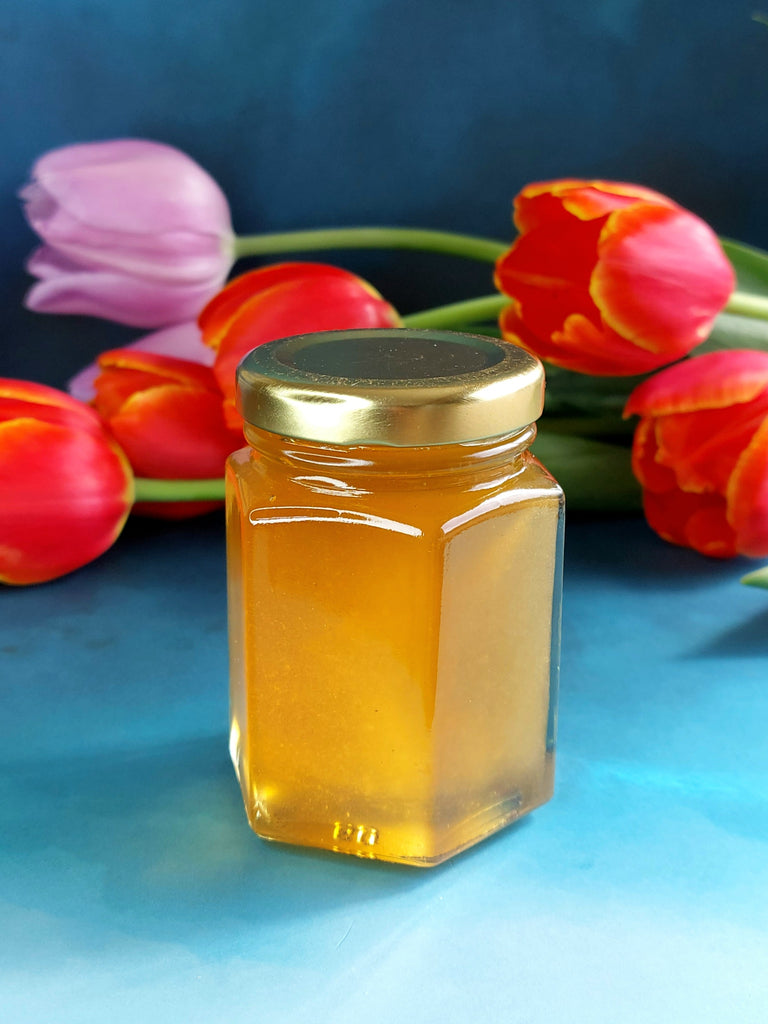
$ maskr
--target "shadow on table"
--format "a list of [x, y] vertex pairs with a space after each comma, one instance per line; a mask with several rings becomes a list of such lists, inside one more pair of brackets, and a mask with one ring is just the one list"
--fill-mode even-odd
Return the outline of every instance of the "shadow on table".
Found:
[[[336, 909], [360, 910], [369, 901], [405, 896], [444, 877], [452, 863], [427, 871], [263, 842], [250, 831], [222, 737], [208, 737], [163, 747], [69, 759], [58, 764], [42, 763], [15, 774], [10, 797], [2, 802], [0, 829], [6, 836], [0, 862], [0, 898], [60, 917], [71, 917], [86, 925], [106, 926], [134, 936], [193, 941], [197, 933], [226, 930], [226, 922], [262, 929], [290, 927]], [[462, 855], [463, 862], [475, 854], [474, 849]]]
[[750, 658], [768, 654], [768, 609], [764, 609], [748, 619], [706, 640], [699, 648], [692, 651], [689, 656], [696, 657], [726, 656], [746, 657]]

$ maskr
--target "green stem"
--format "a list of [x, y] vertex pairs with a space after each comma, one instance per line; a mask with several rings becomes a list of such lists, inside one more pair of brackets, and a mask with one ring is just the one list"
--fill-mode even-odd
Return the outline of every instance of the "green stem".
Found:
[[387, 249], [409, 249], [435, 252], [493, 263], [509, 248], [509, 243], [471, 235], [423, 229], [372, 227], [320, 229], [240, 236], [235, 239], [235, 254], [238, 259], [242, 257], [332, 249], [380, 248]]
[[[534, 450], [563, 486], [570, 509], [584, 511], [636, 511], [640, 507], [638, 486], [631, 473], [628, 447], [581, 437], [564, 435], [548, 430], [545, 422], [534, 444]], [[220, 501], [224, 500], [224, 479], [184, 480], [168, 480], [137, 478], [135, 482], [135, 501], [147, 502]]]
[[474, 323], [497, 318], [502, 309], [511, 302], [508, 297], [499, 294], [495, 294], [450, 304], [408, 315], [403, 318], [403, 326], [415, 328], [447, 328]]
[[224, 482], [223, 478], [192, 480], [174, 480], [139, 478], [135, 478], [135, 502], [201, 501], [219, 501], [224, 499]]
[[741, 315], [742, 316], [768, 320], [768, 297], [741, 291], [734, 291], [725, 307], [724, 312]]

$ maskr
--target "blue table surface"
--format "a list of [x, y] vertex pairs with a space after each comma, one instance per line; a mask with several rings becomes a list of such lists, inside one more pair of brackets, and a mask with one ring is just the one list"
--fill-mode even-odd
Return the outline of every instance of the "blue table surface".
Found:
[[0, 1019], [9, 1022], [291, 1022], [501, 1022], [584, 1024], [765, 1024], [768, 1016], [768, 594], [737, 583], [747, 564], [713, 562], [661, 543], [639, 519], [571, 523], [567, 537], [558, 774], [555, 799], [521, 822], [437, 869], [424, 871], [264, 843], [249, 831], [227, 752], [227, 662], [222, 522], [218, 515], [191, 523], [134, 525], [100, 561], [53, 585], [2, 591], [0, 693]]

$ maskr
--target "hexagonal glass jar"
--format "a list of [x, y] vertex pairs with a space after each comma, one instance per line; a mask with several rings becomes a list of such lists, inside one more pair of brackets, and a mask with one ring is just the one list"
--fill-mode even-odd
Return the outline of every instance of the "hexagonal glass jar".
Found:
[[506, 342], [446, 332], [382, 330], [331, 332], [272, 342], [249, 353], [237, 373], [248, 446], [230, 457], [226, 472], [231, 679], [231, 752], [252, 829], [270, 839], [420, 866], [436, 865], [545, 802], [552, 795], [559, 635], [563, 493], [528, 449], [542, 405], [543, 372], [537, 360]]

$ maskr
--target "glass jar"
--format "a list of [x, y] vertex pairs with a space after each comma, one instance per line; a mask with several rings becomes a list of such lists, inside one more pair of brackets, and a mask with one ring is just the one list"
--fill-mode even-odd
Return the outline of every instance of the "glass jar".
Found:
[[273, 341], [250, 352], [238, 368], [238, 398], [249, 446], [231, 455], [227, 469], [227, 523], [231, 672], [231, 753], [253, 830], [266, 838], [421, 866], [436, 865], [545, 802], [552, 794], [559, 631], [563, 496], [559, 486], [528, 450], [543, 403], [543, 370], [538, 360], [504, 341], [446, 332], [390, 329], [323, 333]]

